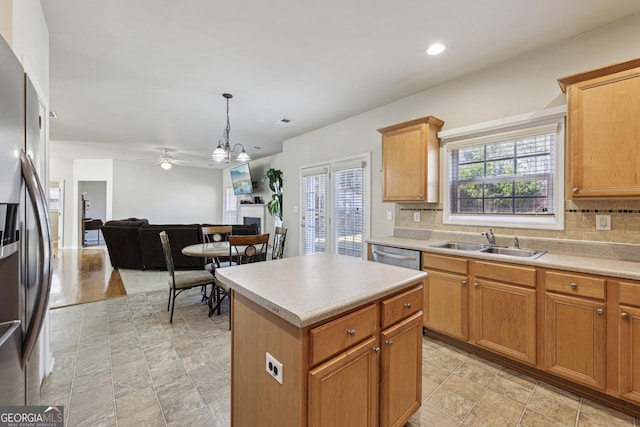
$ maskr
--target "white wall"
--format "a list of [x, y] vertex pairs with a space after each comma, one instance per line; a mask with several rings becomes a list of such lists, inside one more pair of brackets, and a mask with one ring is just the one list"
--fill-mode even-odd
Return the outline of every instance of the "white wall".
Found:
[[[282, 154], [278, 154], [271, 156], [255, 160], [249, 162], [253, 181], [258, 183], [258, 188], [254, 190], [253, 196], [261, 197], [264, 203], [270, 202], [272, 193], [267, 182], [263, 187], [262, 179], [268, 169], [272, 168], [277, 169], [282, 169]], [[222, 170], [222, 200], [227, 189], [232, 187], [230, 172], [231, 167]], [[274, 218], [267, 213], [267, 217], [264, 232], [273, 235], [275, 228]], [[286, 188], [286, 176], [283, 176], [283, 188]], [[287, 202], [283, 196], [283, 207]], [[238, 166], [238, 164], [234, 164], [232, 167]], [[284, 224], [284, 228], [288, 225]], [[222, 208], [225, 208], [223, 204]]]
[[511, 60], [487, 69], [348, 119], [283, 142], [282, 167], [285, 178], [285, 197], [284, 222], [288, 229], [286, 257], [299, 254], [300, 217], [292, 210], [300, 205], [300, 166], [371, 151], [372, 159], [372, 182], [371, 233], [373, 237], [391, 235], [393, 231], [393, 221], [386, 221], [386, 211], [395, 209], [395, 205], [381, 203], [382, 178], [381, 169], [381, 137], [376, 129], [428, 115], [433, 115], [445, 121], [444, 130], [561, 105], [566, 101], [559, 88], [557, 78], [640, 56], [640, 14], [605, 27]]
[[72, 213], [74, 204], [73, 199], [73, 160], [60, 158], [50, 158], [50, 179], [53, 181], [60, 181], [63, 191], [64, 200], [62, 208], [63, 216], [63, 235], [60, 244], [60, 248], [63, 249], [73, 246], [73, 217]]
[[113, 219], [121, 219], [133, 217], [148, 219], [152, 224], [163, 224], [220, 223], [222, 216], [222, 171], [202, 168], [173, 166], [170, 170], [163, 170], [159, 165], [121, 160], [113, 160]]

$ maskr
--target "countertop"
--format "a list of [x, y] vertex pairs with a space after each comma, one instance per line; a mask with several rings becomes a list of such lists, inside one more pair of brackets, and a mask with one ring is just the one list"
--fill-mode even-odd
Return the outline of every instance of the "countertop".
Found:
[[392, 294], [405, 288], [409, 285], [427, 277], [426, 272], [391, 266], [346, 256], [323, 253], [216, 269], [217, 279], [238, 293], [301, 329], [339, 314]]
[[[552, 268], [625, 279], [640, 280], [640, 262], [606, 258], [589, 255], [594, 252], [585, 245], [585, 255], [568, 254], [554, 251], [549, 251], [536, 259], [525, 258], [503, 255], [491, 254], [432, 247], [433, 244], [448, 241], [458, 241], [454, 238], [447, 239], [439, 238], [423, 239], [388, 236], [390, 237], [372, 238], [367, 240], [368, 243], [384, 245], [450, 255], [527, 265], [545, 268]], [[540, 247], [522, 247], [528, 249], [545, 249]], [[481, 244], [481, 239], [476, 242]]]

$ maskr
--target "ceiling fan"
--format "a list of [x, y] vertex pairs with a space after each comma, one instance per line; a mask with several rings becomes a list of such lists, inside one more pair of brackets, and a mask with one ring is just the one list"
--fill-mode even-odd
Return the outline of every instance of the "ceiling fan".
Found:
[[164, 148], [164, 153], [153, 163], [158, 164], [165, 170], [170, 170], [173, 164], [181, 166], [188, 163], [187, 161], [179, 160], [175, 159], [168, 154], [168, 150]]

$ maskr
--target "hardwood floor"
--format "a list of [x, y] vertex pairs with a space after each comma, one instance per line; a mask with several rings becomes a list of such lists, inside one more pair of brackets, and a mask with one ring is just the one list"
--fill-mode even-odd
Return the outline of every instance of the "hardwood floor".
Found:
[[58, 250], [54, 259], [52, 283], [50, 295], [50, 307], [55, 308], [125, 296], [127, 296], [119, 271], [111, 266], [106, 247], [97, 247], [74, 250]]

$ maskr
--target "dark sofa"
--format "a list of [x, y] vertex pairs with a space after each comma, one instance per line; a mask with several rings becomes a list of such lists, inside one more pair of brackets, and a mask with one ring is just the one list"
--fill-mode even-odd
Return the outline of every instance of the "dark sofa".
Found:
[[[200, 224], [187, 225], [183, 224], [149, 224], [147, 219], [128, 218], [130, 219], [109, 221], [104, 224], [101, 230], [108, 250], [112, 266], [116, 268], [145, 270], [150, 269], [166, 269], [166, 265], [159, 234], [163, 230], [167, 232], [171, 246], [175, 269], [204, 269], [204, 258], [191, 257], [183, 255], [181, 251], [183, 247], [193, 244], [202, 243], [203, 239]], [[232, 225], [232, 234], [257, 234], [257, 225]]]

